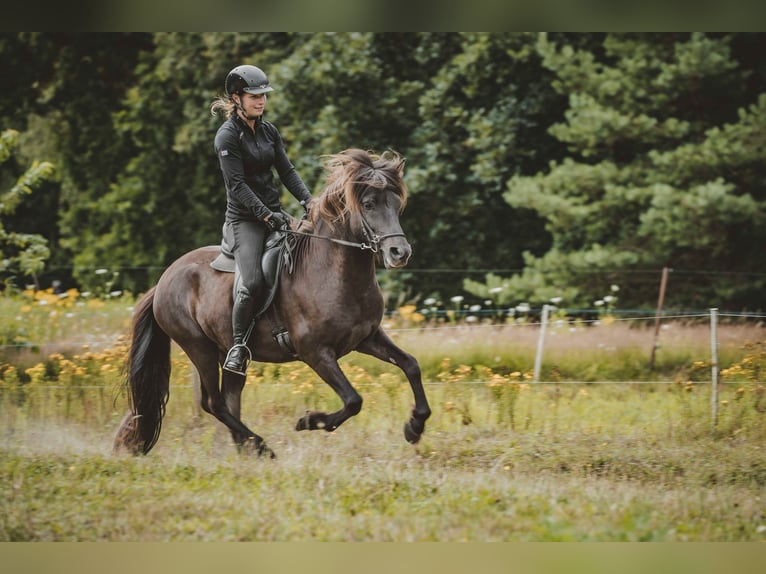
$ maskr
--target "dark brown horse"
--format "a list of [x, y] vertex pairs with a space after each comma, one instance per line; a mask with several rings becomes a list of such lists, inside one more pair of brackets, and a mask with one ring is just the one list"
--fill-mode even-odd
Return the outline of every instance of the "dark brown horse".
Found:
[[[309, 412], [298, 420], [296, 430], [334, 430], [361, 410], [363, 400], [339, 367], [338, 359], [354, 350], [397, 365], [407, 375], [416, 403], [404, 428], [405, 440], [415, 444], [420, 438], [430, 413], [417, 360], [396, 346], [380, 326], [385, 306], [375, 275], [375, 258], [379, 257], [387, 269], [405, 267], [412, 252], [398, 220], [408, 195], [403, 178], [403, 160], [393, 152], [378, 156], [361, 150], [347, 150], [327, 160], [327, 185], [321, 196], [313, 201], [309, 219], [293, 225], [294, 248], [292, 264], [283, 269], [275, 298], [269, 309], [256, 321], [248, 343], [255, 361], [278, 363], [299, 359], [309, 365], [342, 399], [343, 408], [333, 413]], [[115, 449], [125, 448], [134, 453], [148, 453], [158, 439], [169, 393], [171, 338], [183, 349], [198, 371], [202, 392], [201, 407], [228, 427], [236, 445], [274, 456], [261, 437], [247, 427], [240, 418], [241, 395], [246, 377], [219, 369], [233, 340], [231, 319], [233, 274], [216, 271], [209, 265], [221, 252], [215, 245], [191, 251], [171, 264], [157, 283], [135, 306], [127, 380], [131, 410], [123, 421], [114, 441]], [[295, 353], [291, 354], [272, 337], [272, 327], [277, 323], [287, 328]]]

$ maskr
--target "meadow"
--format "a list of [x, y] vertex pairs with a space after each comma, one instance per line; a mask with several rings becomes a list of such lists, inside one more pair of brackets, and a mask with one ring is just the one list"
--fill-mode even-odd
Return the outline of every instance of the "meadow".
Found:
[[762, 325], [744, 322], [721, 324], [719, 357], [722, 371], [717, 425], [711, 423], [709, 332], [704, 323], [670, 322], [662, 332], [656, 370], [647, 369], [652, 330], [629, 322], [563, 323], [549, 330], [540, 384], [530, 380], [538, 329], [533, 325], [469, 325], [452, 322], [433, 328], [391, 317], [391, 336], [420, 359], [433, 414], [419, 445], [406, 444], [401, 430], [413, 402], [409, 387], [395, 367], [353, 354], [342, 361], [344, 368], [365, 399], [363, 411], [334, 432], [294, 432], [295, 421], [308, 409], [338, 408], [338, 398], [302, 364], [252, 365], [243, 397], [243, 417], [277, 452], [275, 461], [238, 454], [223, 426], [195, 406], [191, 370], [185, 357], [174, 347], [171, 395], [160, 441], [147, 457], [111, 453], [111, 440], [127, 405], [119, 387], [132, 299], [128, 296], [88, 301], [74, 293], [40, 305], [40, 294], [0, 298], [3, 337], [17, 346], [5, 347], [0, 362], [0, 541], [766, 541], [766, 405], [760, 373], [766, 363]]

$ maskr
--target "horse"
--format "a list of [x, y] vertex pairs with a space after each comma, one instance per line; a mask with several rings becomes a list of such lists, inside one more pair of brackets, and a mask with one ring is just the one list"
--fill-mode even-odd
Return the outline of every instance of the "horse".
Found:
[[[322, 429], [330, 433], [361, 410], [363, 399], [340, 368], [337, 360], [355, 350], [399, 367], [408, 380], [416, 402], [404, 427], [405, 440], [413, 444], [419, 441], [431, 412], [422, 384], [420, 367], [416, 358], [398, 347], [381, 326], [385, 305], [376, 277], [376, 260], [389, 270], [406, 266], [413, 251], [398, 221], [407, 201], [403, 158], [393, 150], [379, 154], [353, 148], [325, 157], [326, 186], [320, 195], [312, 199], [306, 218], [292, 221], [286, 233], [293, 239], [292, 260], [281, 269], [277, 289], [269, 308], [253, 323], [247, 344], [253, 361], [282, 363], [299, 360], [308, 365], [342, 399], [343, 408], [331, 413], [309, 411], [296, 422], [296, 431]], [[275, 452], [241, 420], [241, 394], [247, 377], [220, 368], [233, 341], [231, 316], [234, 274], [217, 271], [210, 264], [221, 252], [221, 245], [196, 248], [171, 263], [158, 280], [137, 302], [133, 314], [125, 381], [129, 406], [113, 441], [115, 451], [126, 450], [134, 455], [147, 454], [157, 442], [169, 396], [171, 339], [183, 350], [196, 369], [201, 384], [201, 408], [227, 427], [237, 448], [274, 458]], [[283, 325], [292, 347], [285, 346], [272, 333], [274, 324]]]

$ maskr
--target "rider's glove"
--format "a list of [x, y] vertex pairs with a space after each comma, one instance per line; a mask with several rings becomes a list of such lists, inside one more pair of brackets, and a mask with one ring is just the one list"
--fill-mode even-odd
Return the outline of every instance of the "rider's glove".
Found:
[[288, 226], [289, 220], [288, 216], [278, 210], [277, 212], [272, 212], [271, 214], [265, 222], [271, 230], [275, 231], [283, 228], [284, 227]]
[[306, 200], [300, 201], [300, 205], [304, 208], [304, 213], [302, 217], [303, 220], [308, 219], [309, 213], [309, 202], [312, 200], [308, 199], [310, 200]]

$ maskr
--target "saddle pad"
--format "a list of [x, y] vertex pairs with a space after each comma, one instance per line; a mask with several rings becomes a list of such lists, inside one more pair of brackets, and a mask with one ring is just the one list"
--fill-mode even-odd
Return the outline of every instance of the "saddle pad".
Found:
[[232, 258], [228, 257], [221, 252], [210, 264], [212, 268], [216, 270], [221, 272], [232, 273], [236, 271], [235, 260]]

